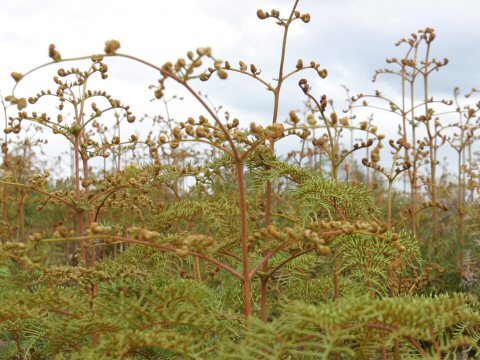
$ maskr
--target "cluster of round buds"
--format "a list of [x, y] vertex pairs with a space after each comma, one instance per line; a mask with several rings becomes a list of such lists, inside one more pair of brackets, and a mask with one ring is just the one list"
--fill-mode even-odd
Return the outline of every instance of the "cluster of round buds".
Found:
[[57, 62], [61, 61], [62, 58], [61, 55], [57, 49], [56, 51], [56, 48], [54, 44], [50, 44], [49, 47], [49, 57], [53, 59], [56, 63]]
[[[442, 61], [434, 59], [432, 59], [430, 63], [435, 64], [435, 68], [432, 70], [439, 69], [441, 67], [448, 65], [449, 61], [449, 59], [448, 58], [444, 58]], [[453, 100], [448, 101], [451, 102], [453, 105]]]
[[19, 257], [26, 254], [28, 252], [28, 248], [26, 244], [22, 242], [7, 242], [1, 245], [2, 254], [6, 254], [5, 253], [15, 257]]
[[27, 240], [30, 241], [37, 241], [37, 242], [42, 240], [43, 238], [42, 234], [38, 232], [36, 232], [32, 234], [27, 237]]
[[202, 81], [207, 81], [210, 77], [212, 73], [216, 71], [218, 75], [221, 79], [226, 79], [228, 75], [222, 67], [222, 61], [218, 60], [214, 60], [214, 67], [208, 69], [208, 71], [196, 76], [193, 75], [196, 69], [203, 65], [202, 58], [205, 57], [213, 58], [211, 47], [201, 47], [196, 49], [196, 53], [190, 50], [187, 54], [187, 59], [179, 57], [175, 63], [167, 62], [162, 66], [162, 77], [158, 80], [159, 86], [151, 86], [151, 88], [155, 88], [154, 95], [156, 99], [161, 99], [164, 95], [165, 85], [164, 85], [166, 78], [174, 76], [180, 77], [186, 80], [197, 77]]
[[265, 136], [265, 131], [264, 127], [253, 122], [250, 125], [250, 132], [254, 135], [259, 138], [264, 138]]
[[153, 242], [157, 241], [160, 237], [160, 235], [158, 232], [145, 229], [137, 227], [131, 227], [127, 229], [127, 232], [132, 238], [140, 240], [149, 242]]
[[415, 120], [419, 121], [424, 122], [430, 121], [432, 118], [432, 116], [428, 115], [420, 115], [422, 116], [415, 117]]
[[296, 11], [295, 16], [299, 15], [300, 19], [305, 23], [306, 23], [310, 22], [311, 18], [311, 15], [309, 13], [301, 14], [301, 15], [297, 12]]
[[[244, 61], [240, 60], [239, 63], [239, 71], [245, 73], [251, 73], [254, 77], [259, 75], [261, 74], [261, 70], [257, 68], [255, 64], [250, 64], [248, 67], [247, 65]], [[229, 62], [225, 62], [225, 69], [231, 69], [231, 66]]]
[[50, 175], [50, 172], [46, 169], [43, 173], [31, 175], [27, 177], [27, 180], [32, 186], [37, 187], [41, 187], [47, 184], [48, 184], [48, 179]]
[[393, 148], [398, 151], [402, 148], [406, 149], [404, 150], [408, 150], [411, 148], [411, 144], [407, 142], [405, 138], [399, 138], [395, 143], [393, 139], [389, 140], [389, 145]]
[[[198, 122], [190, 116], [186, 122], [180, 122], [178, 126], [172, 129], [172, 134], [173, 140], [171, 144], [176, 145], [172, 148], [178, 147], [179, 142], [183, 139], [184, 133], [188, 136], [198, 139], [207, 139], [212, 142], [219, 143], [223, 142], [227, 137], [221, 129], [211, 124], [206, 117], [200, 115]], [[232, 132], [233, 132], [233, 137], [239, 141], [245, 140], [245, 134], [237, 128], [240, 123], [238, 119], [234, 118], [233, 121], [226, 124], [226, 128]], [[167, 143], [167, 139], [163, 134], [159, 138], [159, 144], [161, 145]]]
[[325, 112], [326, 108], [328, 103], [326, 95], [322, 95], [320, 99], [320, 109], [319, 109], [322, 113]]
[[415, 66], [417, 65], [415, 60], [407, 58], [403, 59], [401, 59], [400, 63], [405, 66], [413, 67], [417, 67]]
[[316, 147], [323, 147], [325, 144], [327, 140], [326, 136], [319, 138], [315, 138], [312, 140], [312, 144]]
[[428, 45], [429, 44], [436, 38], [436, 35], [433, 28], [428, 27], [423, 30], [421, 30], [417, 31], [421, 34], [422, 34], [422, 39], [425, 39], [425, 41]]
[[115, 55], [117, 50], [122, 46], [118, 40], [113, 40], [113, 39], [105, 42], [105, 46], [104, 50], [106, 54], [111, 55]]
[[20, 123], [16, 123], [15, 125], [9, 126], [4, 129], [4, 133], [7, 134], [13, 133], [14, 134], [19, 134], [21, 130], [21, 126]]
[[305, 128], [300, 132], [301, 131], [297, 131], [291, 130], [293, 131], [289, 131], [289, 135], [295, 135], [299, 137], [300, 139], [305, 140], [311, 135], [311, 131]]
[[[223, 63], [221, 60], [217, 60], [215, 61], [214, 62], [214, 67], [210, 67], [206, 70], [209, 72], [202, 73], [199, 77], [200, 81], [205, 81], [209, 80], [212, 74], [216, 72], [219, 78], [223, 80], [228, 79], [228, 74], [226, 70], [222, 67]], [[226, 62], [224, 67], [228, 69], [230, 67], [227, 67], [228, 62]]]
[[[278, 20], [280, 25], [285, 24], [284, 20], [280, 18], [280, 11], [273, 9], [270, 11], [265, 11], [261, 9], [260, 9], [258, 10], [257, 11], [257, 17], [262, 20], [272, 17]], [[310, 14], [308, 13], [302, 14], [298, 11], [295, 11], [293, 15], [293, 19], [300, 19], [305, 23], [306, 23], [310, 22], [311, 18]]]
[[11, 95], [5, 97], [5, 100], [9, 102], [13, 105], [16, 105], [18, 110], [22, 110], [27, 107], [27, 100], [24, 98], [16, 98], [15, 96]]
[[[111, 274], [110, 272], [99, 270], [95, 267], [86, 267], [82, 266], [72, 267], [51, 267], [44, 270], [44, 279], [47, 280], [54, 278], [57, 283], [69, 283], [73, 281], [83, 286], [92, 286], [93, 284], [100, 283], [117, 278], [132, 276], [132, 272], [136, 272], [135, 268], [130, 268], [128, 272], [124, 274], [120, 273]], [[83, 247], [87, 248], [89, 246], [86, 242]]]
[[240, 123], [238, 119], [236, 118], [235, 117], [232, 121], [232, 122], [227, 123], [227, 128], [230, 129], [236, 128], [238, 127]]
[[299, 84], [300, 87], [305, 94], [308, 94], [311, 89], [311, 87], [308, 83], [307, 79], [300, 79], [298, 84]]
[[367, 142], [362, 141], [359, 143], [355, 143], [353, 146], [353, 150], [358, 150], [362, 148], [366, 148], [372, 146], [374, 142], [374, 140], [370, 138], [365, 141]]
[[23, 79], [23, 74], [22, 74], [18, 72], [12, 72], [11, 75], [11, 77], [16, 81], [14, 82], [18, 82]]
[[188, 234], [185, 238], [181, 240], [181, 247], [176, 249], [175, 251], [178, 256], [183, 257], [187, 256], [191, 252], [195, 252], [204, 253], [206, 249], [214, 245], [216, 240], [213, 237], [201, 234]]
[[108, 65], [104, 63], [102, 63], [103, 59], [103, 56], [101, 55], [93, 55], [91, 59], [94, 64], [93, 66], [93, 70], [95, 71], [99, 71], [101, 74], [102, 79], [107, 79], [108, 77], [108, 73], [107, 75], [108, 69]]
[[330, 124], [332, 125], [336, 125], [338, 122], [338, 114], [337, 116], [336, 112], [332, 112], [330, 115]]
[[284, 134], [285, 130], [283, 124], [279, 123], [274, 123], [274, 124], [267, 126], [264, 133], [267, 138], [272, 139], [278, 139], [283, 137], [286, 135]]
[[406, 248], [403, 244], [402, 246], [400, 239], [401, 241], [400, 235], [397, 233], [392, 233], [389, 238], [390, 242], [391, 245], [395, 247], [398, 251], [403, 252], [407, 251], [406, 250]]
[[260, 240], [269, 240], [267, 239], [278, 240], [284, 242], [288, 240], [288, 236], [286, 230], [287, 228], [283, 229], [283, 231], [279, 231], [274, 225], [269, 225], [268, 227], [260, 229], [252, 234], [248, 238], [249, 246], [252, 247]]
[[93, 235], [110, 235], [115, 230], [108, 226], [103, 226], [98, 224], [97, 222], [94, 222], [90, 224], [90, 226], [88, 232]]
[[[316, 250], [317, 254], [324, 256], [327, 256], [331, 254], [331, 250], [330, 247], [325, 245], [325, 239], [321, 238], [319, 234], [317, 232], [313, 231], [310, 229], [305, 229], [304, 231], [300, 233], [303, 241], [307, 242], [312, 244]], [[290, 229], [292, 228], [288, 228], [289, 232], [292, 236], [293, 235], [291, 230]]]
[[394, 63], [398, 63], [398, 59], [396, 58], [386, 58], [385, 62], [389, 64]]
[[287, 227], [280, 229], [273, 225], [269, 225], [268, 227], [262, 228], [250, 235], [248, 239], [249, 245], [252, 248], [260, 241], [274, 240], [284, 242], [291, 240], [298, 240], [299, 242], [311, 244], [316, 249], [318, 253], [325, 256], [330, 254], [330, 248], [325, 245], [325, 240], [321, 238], [318, 233], [309, 229], [303, 229], [300, 227], [290, 228], [292, 227]]
[[317, 124], [317, 120], [316, 120], [314, 115], [310, 113], [310, 114], [307, 115], [307, 123], [311, 126], [315, 126]]
[[320, 77], [323, 79], [327, 77], [328, 75], [328, 70], [326, 69], [321, 69], [319, 64], [315, 61], [314, 60], [310, 61], [309, 65], [307, 66], [305, 66], [303, 61], [302, 59], [298, 59], [297, 61], [296, 68], [297, 70], [301, 70], [305, 68], [308, 68], [315, 69]]
[[53, 238], [66, 238], [71, 236], [75, 233], [74, 232], [72, 229], [68, 229], [66, 226], [62, 225], [61, 225], [57, 227], [53, 234]]
[[280, 12], [278, 10], [274, 9], [273, 9], [269, 12], [270, 11], [265, 11], [261, 9], [258, 9], [257, 12], [257, 17], [262, 20], [266, 19], [270, 17], [277, 18], [277, 20], [280, 16]]
[[[362, 98], [366, 97], [365, 96], [363, 93], [359, 93], [359, 94], [353, 96], [349, 99], [353, 102], [355, 102], [361, 99]], [[369, 105], [367, 104], [368, 105], [363, 105], [365, 106]]]
[[371, 153], [371, 161], [374, 163], [378, 163], [380, 160], [380, 152], [382, 145], [380, 144], [378, 144]]
[[370, 222], [362, 221], [351, 222], [345, 221], [328, 221], [320, 220], [317, 225], [321, 236], [322, 232], [329, 231], [340, 231], [346, 235], [350, 235], [358, 231], [363, 231], [375, 234], [382, 234], [388, 231], [388, 225], [374, 221]]
[[300, 119], [295, 111], [290, 111], [289, 116], [289, 118], [292, 124], [295, 126], [302, 120]]
[[362, 161], [362, 165], [371, 168], [384, 174], [385, 176], [390, 177], [389, 175], [385, 173], [385, 168], [378, 164], [378, 162], [369, 161], [367, 158], [363, 158]]
[[423, 202], [422, 206], [423, 205], [425, 207], [436, 207], [444, 211], [448, 211], [448, 209], [447, 205], [443, 204], [439, 202], [426, 201], [428, 202]]

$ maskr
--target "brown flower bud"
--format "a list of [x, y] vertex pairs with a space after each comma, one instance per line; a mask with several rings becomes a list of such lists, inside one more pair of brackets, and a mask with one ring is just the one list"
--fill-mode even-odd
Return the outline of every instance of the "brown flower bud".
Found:
[[268, 18], [268, 13], [265, 13], [263, 10], [259, 9], [257, 11], [257, 17], [262, 20]]
[[11, 76], [16, 82], [19, 82], [23, 77], [23, 75], [21, 73], [17, 72], [13, 72], [12, 71]]
[[206, 73], [202, 73], [201, 75], [200, 73], [199, 79], [202, 81], [208, 81], [210, 78], [210, 74]]
[[17, 109], [20, 110], [21, 110], [27, 107], [27, 100], [24, 98], [19, 98], [21, 99], [17, 99], [16, 106], [17, 104]]
[[154, 95], [156, 99], [161, 99], [163, 96], [164, 95], [162, 89], [159, 88], [155, 90]]
[[217, 72], [218, 77], [223, 80], [228, 78], [228, 74], [225, 70], [221, 69], [220, 68]]
[[182, 138], [182, 133], [180, 128], [179, 127], [175, 127], [173, 130], [173, 135], [176, 140], [181, 140]]
[[105, 53], [113, 56], [120, 47], [121, 46], [119, 41], [115, 40], [112, 39], [105, 42], [105, 50], [104, 48]]
[[56, 62], [60, 61], [62, 59], [60, 53], [55, 49], [55, 45], [54, 44], [50, 44], [49, 47], [49, 57], [53, 59]]
[[306, 23], [310, 22], [311, 18], [311, 17], [309, 13], [304, 13], [306, 14], [302, 14], [300, 17], [303, 22]]
[[300, 122], [300, 118], [297, 115], [295, 111], [290, 111], [289, 115], [290, 117], [290, 121], [291, 119], [292, 123], [296, 125], [297, 124]]
[[318, 73], [321, 78], [324, 79], [328, 76], [328, 70], [326, 69], [321, 69], [323, 70], [319, 70]]

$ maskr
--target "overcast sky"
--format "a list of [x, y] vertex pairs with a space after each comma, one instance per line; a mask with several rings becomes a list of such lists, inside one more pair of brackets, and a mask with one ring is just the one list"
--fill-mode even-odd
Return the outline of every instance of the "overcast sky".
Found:
[[[173, 60], [200, 46], [211, 46], [216, 57], [236, 63], [240, 60], [256, 64], [268, 80], [277, 75], [282, 29], [269, 20], [261, 21], [256, 18], [256, 11], [259, 7], [265, 10], [278, 9], [286, 16], [293, 1], [213, 0], [108, 0], [23, 0], [7, 1], [3, 0], [0, 9], [0, 91], [4, 96], [10, 93], [13, 82], [9, 75], [11, 71], [24, 72], [35, 66], [48, 61], [48, 45], [55, 43], [63, 58], [101, 52], [107, 39], [118, 39], [122, 45], [121, 52], [135, 55], [160, 65], [169, 60]], [[298, 21], [291, 27], [286, 68], [293, 68], [298, 58], [309, 60], [314, 59], [329, 70], [329, 78], [314, 82], [314, 93], [320, 95], [325, 93], [341, 104], [345, 96], [341, 85], [345, 84], [355, 93], [368, 92], [378, 87], [393, 96], [399, 93], [397, 83], [386, 79], [372, 85], [371, 80], [374, 70], [386, 66], [385, 57], [401, 57], [404, 51], [394, 46], [396, 41], [428, 26], [436, 29], [437, 37], [433, 46], [433, 56], [442, 59], [447, 56], [451, 63], [432, 78], [432, 93], [440, 97], [451, 96], [454, 87], [459, 86], [464, 92], [480, 85], [480, 27], [478, 23], [480, 0], [301, 0], [298, 10], [311, 13], [312, 19], [308, 25]], [[223, 82], [214, 77], [208, 84], [198, 84], [198, 89], [205, 91], [216, 105], [222, 105], [246, 124], [271, 118], [272, 96], [255, 82], [233, 76]], [[107, 59], [112, 71], [106, 87], [115, 96], [132, 105], [134, 112], [138, 115], [163, 111], [160, 103], [150, 103], [151, 91], [146, 88], [157, 80], [157, 73], [122, 59]], [[18, 89], [18, 96], [28, 96], [45, 87], [57, 68], [52, 66], [25, 80]], [[294, 78], [285, 88], [281, 117], [285, 117], [289, 110], [302, 108], [303, 96], [298, 88], [298, 78]], [[173, 109], [179, 121], [188, 115], [188, 107], [183, 104]], [[173, 87], [171, 94], [182, 92]], [[381, 122], [381, 113], [376, 120]]]

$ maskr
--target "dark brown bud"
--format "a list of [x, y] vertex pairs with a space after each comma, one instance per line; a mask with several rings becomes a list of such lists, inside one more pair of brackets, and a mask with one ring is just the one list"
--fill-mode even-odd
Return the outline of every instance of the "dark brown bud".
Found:
[[263, 10], [259, 9], [257, 11], [257, 17], [262, 20], [263, 20], [269, 17], [268, 13], [265, 13]]
[[309, 13], [304, 13], [306, 14], [302, 14], [300, 17], [303, 22], [306, 23], [310, 22], [311, 18], [311, 17]]

